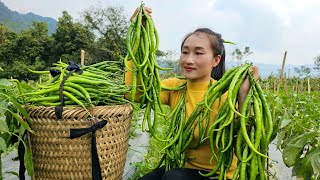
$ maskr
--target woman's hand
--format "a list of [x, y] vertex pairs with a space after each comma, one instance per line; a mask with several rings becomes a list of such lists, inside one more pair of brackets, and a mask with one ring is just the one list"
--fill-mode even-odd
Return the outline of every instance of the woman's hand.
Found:
[[[242, 105], [246, 97], [247, 96], [251, 86], [250, 83], [248, 75], [241, 85], [238, 93], [238, 102], [240, 112], [242, 108]], [[254, 66], [252, 67], [254, 78], [256, 81], [258, 78], [258, 67], [256, 66]]]
[[[144, 9], [148, 14], [151, 18], [152, 10], [152, 9], [148, 7], [144, 7]], [[139, 10], [139, 8], [137, 8], [131, 17], [130, 20], [132, 23], [133, 18], [138, 14]]]

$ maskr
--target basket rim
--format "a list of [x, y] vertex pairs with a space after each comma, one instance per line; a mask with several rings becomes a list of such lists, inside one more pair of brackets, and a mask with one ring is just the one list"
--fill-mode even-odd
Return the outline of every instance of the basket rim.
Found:
[[[100, 108], [113, 108], [131, 106], [131, 108], [133, 108], [131, 104], [132, 103], [125, 103], [127, 104], [123, 104], [107, 105], [98, 105], [100, 106], [87, 107], [88, 111], [89, 109]], [[57, 107], [55, 106], [43, 106], [29, 105], [25, 105], [25, 109], [44, 109], [48, 108], [49, 109]], [[70, 105], [66, 106], [63, 106], [63, 108], [70, 109], [79, 109], [83, 110], [83, 107], [76, 105]]]

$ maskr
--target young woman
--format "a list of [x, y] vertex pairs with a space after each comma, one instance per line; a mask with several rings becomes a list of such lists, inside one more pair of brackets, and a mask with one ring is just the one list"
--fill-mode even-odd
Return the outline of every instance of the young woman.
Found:
[[[187, 82], [186, 99], [186, 118], [188, 118], [198, 103], [202, 101], [211, 81], [214, 82], [221, 78], [225, 71], [225, 49], [221, 35], [207, 28], [200, 28], [186, 35], [181, 45], [181, 53], [179, 63], [182, 75], [187, 79], [185, 80], [174, 78], [166, 79], [161, 82], [162, 86], [170, 88], [174, 88]], [[187, 159], [184, 168], [176, 168], [166, 171], [163, 167], [155, 170], [145, 175], [141, 180], [186, 180], [209, 179], [209, 178], [201, 176], [198, 171], [209, 172], [217, 165], [217, 161], [210, 162], [212, 155], [209, 142], [207, 139], [199, 146], [195, 148], [191, 148], [187, 150]], [[160, 98], [162, 103], [169, 105], [172, 110], [179, 100], [182, 92], [180, 91], [162, 91]], [[250, 86], [248, 78], [241, 85], [238, 96], [239, 109], [248, 93]], [[210, 124], [212, 124], [223, 103], [224, 103], [227, 97], [227, 94], [222, 95], [220, 106], [217, 101], [212, 107]], [[227, 174], [227, 178], [231, 179], [237, 165], [237, 160], [235, 157]], [[199, 138], [199, 128], [196, 127], [190, 147], [195, 146]], [[125, 77], [126, 84], [130, 85], [132, 80], [132, 72], [127, 69]], [[152, 11], [150, 8], [145, 7], [145, 10], [151, 15]], [[258, 72], [256, 67], [253, 68], [255, 78]], [[132, 17], [132, 18], [137, 14], [137, 9]]]

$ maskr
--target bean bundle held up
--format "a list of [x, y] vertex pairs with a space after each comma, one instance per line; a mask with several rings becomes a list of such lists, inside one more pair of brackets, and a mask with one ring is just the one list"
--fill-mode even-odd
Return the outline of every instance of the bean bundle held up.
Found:
[[[130, 101], [134, 102], [138, 92], [139, 95], [140, 108], [145, 108], [145, 111], [142, 125], [142, 129], [145, 130], [146, 123], [150, 132], [157, 140], [164, 141], [157, 137], [155, 133], [155, 129], [157, 128], [157, 123], [159, 116], [165, 116], [160, 102], [161, 82], [160, 76], [158, 70], [168, 70], [171, 68], [163, 68], [158, 65], [156, 59], [156, 53], [158, 49], [159, 44], [159, 40], [158, 33], [153, 21], [144, 8], [143, 8], [145, 4], [141, 3], [138, 14], [134, 17], [128, 30], [126, 43], [128, 52], [125, 58], [125, 64], [128, 70], [133, 71], [133, 77]], [[151, 109], [155, 112], [153, 122], [151, 119]], [[128, 64], [129, 59], [133, 65], [131, 68]]]

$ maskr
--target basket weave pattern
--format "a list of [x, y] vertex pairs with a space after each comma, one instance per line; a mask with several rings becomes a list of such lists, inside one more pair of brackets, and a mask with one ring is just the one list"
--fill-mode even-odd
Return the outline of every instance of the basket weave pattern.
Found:
[[89, 113], [83, 109], [78, 107], [65, 107], [62, 115], [62, 119], [57, 119], [55, 113], [55, 107], [36, 107], [28, 108], [27, 110], [32, 120], [32, 129], [35, 133], [30, 135], [30, 140], [34, 163], [34, 177], [36, 180], [41, 179], [92, 179], [91, 144], [91, 133], [86, 134], [78, 138], [73, 139], [69, 139], [70, 135], [70, 129], [87, 128], [99, 121], [105, 120], [109, 121], [103, 128], [96, 131], [96, 139], [102, 178], [108, 180], [121, 179], [123, 173], [128, 144], [132, 111], [131, 105], [117, 105], [115, 106], [98, 106], [89, 111], [94, 118], [89, 119]]

